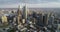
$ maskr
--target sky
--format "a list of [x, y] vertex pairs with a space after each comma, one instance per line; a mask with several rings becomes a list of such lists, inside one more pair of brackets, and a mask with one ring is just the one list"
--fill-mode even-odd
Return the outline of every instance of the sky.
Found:
[[19, 4], [22, 8], [26, 3], [27, 7], [32, 7], [36, 8], [37, 7], [50, 8], [60, 8], [60, 0], [0, 0], [0, 8], [17, 8]]

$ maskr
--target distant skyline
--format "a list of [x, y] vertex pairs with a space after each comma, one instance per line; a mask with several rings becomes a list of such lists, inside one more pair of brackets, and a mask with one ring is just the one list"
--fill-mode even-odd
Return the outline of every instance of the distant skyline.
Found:
[[27, 6], [30, 7], [34, 7], [32, 8], [37, 7], [50, 8], [60, 8], [60, 0], [0, 0], [0, 8], [17, 8], [19, 4], [22, 8], [25, 4], [25, 2]]

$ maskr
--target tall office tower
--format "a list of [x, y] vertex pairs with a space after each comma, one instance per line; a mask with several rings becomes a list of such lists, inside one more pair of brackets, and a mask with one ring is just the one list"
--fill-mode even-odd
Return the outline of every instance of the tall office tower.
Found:
[[43, 14], [41, 13], [40, 12], [37, 16], [37, 24], [38, 26], [42, 26], [43, 28]]
[[20, 5], [18, 6], [17, 15], [20, 16], [21, 16]]
[[18, 6], [17, 17], [17, 24], [20, 24], [20, 18], [21, 16], [20, 5]]
[[43, 23], [43, 13], [40, 13], [39, 15], [40, 17], [40, 21], [42, 25]]
[[33, 15], [32, 13], [33, 18], [36, 18], [36, 12], [33, 11]]
[[8, 21], [7, 22], [7, 18], [4, 14], [4, 16], [2, 16], [2, 23], [7, 23]]
[[24, 6], [23, 9], [23, 19], [27, 20], [27, 6]]
[[49, 25], [52, 25], [54, 22], [54, 18], [53, 14], [50, 13], [49, 18], [48, 22], [49, 20], [48, 24], [49, 22]]
[[43, 18], [43, 22], [44, 26], [48, 25], [48, 19], [49, 15], [48, 14], [44, 14]]

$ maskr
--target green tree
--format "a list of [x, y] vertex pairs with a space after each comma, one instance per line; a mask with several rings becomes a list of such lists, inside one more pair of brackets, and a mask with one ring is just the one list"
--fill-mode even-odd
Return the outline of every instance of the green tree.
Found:
[[8, 32], [15, 32], [15, 31], [14, 27], [13, 29], [9, 29]]

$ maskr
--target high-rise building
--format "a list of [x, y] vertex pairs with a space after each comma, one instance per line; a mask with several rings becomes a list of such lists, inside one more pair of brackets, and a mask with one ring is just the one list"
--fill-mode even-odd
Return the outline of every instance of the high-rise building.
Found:
[[35, 17], [36, 19], [36, 12], [33, 11], [32, 15], [34, 19]]
[[54, 23], [54, 18], [53, 14], [50, 13], [48, 22], [50, 26], [51, 25]]
[[20, 5], [18, 7], [17, 14], [18, 16], [22, 16], [21, 15]]
[[23, 9], [23, 19], [27, 19], [27, 6], [24, 6]]
[[21, 15], [20, 6], [19, 4], [17, 14], [17, 24], [20, 24]]
[[7, 23], [8, 21], [7, 22], [7, 18], [4, 14], [4, 16], [2, 16], [2, 23]]
[[22, 19], [22, 23], [24, 24], [25, 23], [25, 19]]
[[48, 14], [44, 14], [43, 19], [43, 23], [45, 26], [48, 25], [48, 19], [49, 15]]
[[40, 13], [39, 15], [40, 17], [40, 21], [42, 25], [43, 23], [43, 13]]
[[43, 24], [43, 13], [39, 13], [38, 15], [37, 13], [37, 25], [39, 26], [43, 26], [41, 27], [45, 26]]

